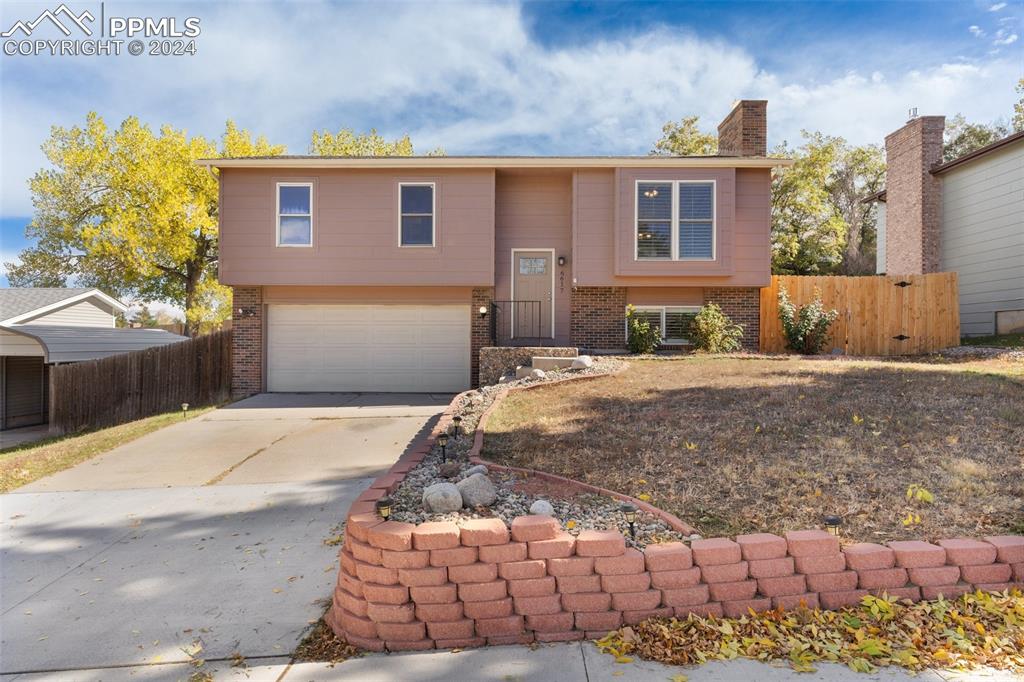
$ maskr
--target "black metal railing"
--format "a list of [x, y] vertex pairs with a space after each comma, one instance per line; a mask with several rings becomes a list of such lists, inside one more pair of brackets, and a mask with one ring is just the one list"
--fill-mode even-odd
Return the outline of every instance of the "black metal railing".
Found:
[[550, 317], [545, 320], [545, 314], [549, 316], [551, 311], [545, 311], [541, 301], [516, 300], [518, 301], [491, 301], [489, 318], [491, 344], [500, 346], [549, 345], [553, 342], [550, 336]]

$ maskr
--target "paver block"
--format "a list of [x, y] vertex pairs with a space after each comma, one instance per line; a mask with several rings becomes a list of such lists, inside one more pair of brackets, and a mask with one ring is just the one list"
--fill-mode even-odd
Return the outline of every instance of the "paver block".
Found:
[[819, 592], [819, 599], [822, 607], [826, 609], [838, 609], [844, 607], [858, 605], [863, 597], [869, 594], [867, 590], [859, 589], [852, 590]]
[[333, 601], [346, 610], [356, 615], [365, 617], [367, 614], [367, 602], [360, 597], [353, 596], [342, 590], [339, 589], [334, 592]]
[[452, 522], [428, 522], [417, 525], [413, 533], [413, 544], [416, 550], [450, 549], [459, 547], [461, 534], [458, 526]]
[[891, 541], [886, 544], [895, 551], [896, 559], [896, 565], [905, 568], [917, 568], [942, 566], [946, 564], [946, 551], [943, 547], [919, 540], [909, 541]]
[[410, 587], [410, 595], [412, 600], [417, 604], [436, 604], [451, 603], [456, 601], [458, 596], [457, 590], [457, 586], [451, 583], [439, 586], [430, 586]]
[[594, 574], [592, 575], [557, 577], [557, 591], [563, 594], [567, 594], [593, 592], [601, 592], [601, 576]]
[[530, 597], [517, 597], [513, 598], [514, 610], [517, 614], [524, 615], [548, 615], [562, 612], [561, 599], [561, 595], [555, 594], [549, 595]]
[[859, 577], [858, 582], [859, 589], [874, 589], [897, 588], [905, 586], [908, 580], [907, 569], [901, 568], [890, 568], [888, 569], [881, 569], [857, 571]]
[[417, 640], [385, 640], [385, 646], [387, 650], [392, 652], [405, 651], [416, 651], [434, 649], [434, 641], [425, 638]]
[[401, 585], [381, 585], [370, 583], [364, 583], [364, 599], [370, 602], [374, 602], [384, 604], [403, 604], [409, 601], [409, 588]]
[[1017, 563], [1011, 564], [1013, 571], [1014, 580], [1024, 582], [1024, 562]]
[[997, 560], [1001, 562], [1011, 564], [1024, 562], [1024, 536], [1007, 536], [987, 536], [983, 539], [997, 548]]
[[397, 570], [356, 561], [356, 575], [361, 581], [385, 585], [398, 584], [398, 575]]
[[503, 580], [495, 580], [490, 582], [474, 583], [463, 583], [458, 585], [458, 596], [463, 602], [490, 601], [501, 599], [507, 596], [507, 581]]
[[368, 618], [364, 618], [341, 610], [338, 616], [338, 621], [347, 634], [368, 638], [376, 638], [376, 624]]
[[463, 522], [461, 529], [461, 544], [466, 546], [503, 545], [509, 541], [509, 531], [502, 519], [498, 518], [485, 518], [483, 519], [471, 519]]
[[[632, 611], [626, 610], [623, 611], [623, 622], [627, 625], [635, 625], [648, 619], [653, 618], [669, 618], [675, 615], [674, 609], [670, 607], [663, 607], [659, 608], [645, 609]], [[633, 596], [631, 595], [622, 595], [625, 596]]]
[[693, 586], [700, 582], [701, 576], [701, 568], [695, 566], [685, 570], [663, 571], [657, 571], [651, 572], [651, 583], [653, 587], [660, 589], [672, 589]]
[[757, 593], [758, 585], [757, 580], [741, 580], [743, 581], [720, 583], [715, 583], [708, 586], [711, 600], [713, 601], [728, 602], [753, 599]]
[[367, 604], [367, 617], [376, 623], [406, 623], [415, 621], [415, 607], [411, 604], [379, 604], [371, 602]]
[[846, 560], [843, 554], [836, 553], [829, 555], [820, 555], [799, 557], [795, 558], [795, 568], [797, 573], [808, 575], [823, 573], [834, 573], [846, 570]]
[[662, 590], [662, 603], [666, 606], [676, 607], [689, 606], [706, 603], [710, 600], [709, 586], [702, 584], [690, 588], [672, 589]]
[[964, 594], [974, 591], [971, 585], [961, 583], [942, 586], [922, 586], [921, 589], [922, 598], [926, 600], [935, 600], [941, 597], [947, 600], [953, 600]]
[[793, 575], [795, 571], [795, 564], [792, 556], [772, 559], [754, 560], [748, 561], [748, 569], [750, 577], [755, 578], [772, 578]]
[[552, 517], [543, 515], [516, 516], [511, 525], [511, 535], [513, 540], [519, 542], [533, 542], [553, 539], [559, 535], [561, 528], [557, 520]]
[[566, 631], [567, 632], [553, 633], [549, 632], [541, 633], [535, 633], [536, 641], [540, 642], [549, 643], [576, 641], [584, 639], [586, 634], [582, 631], [576, 630]]
[[474, 638], [435, 639], [435, 645], [437, 649], [461, 649], [474, 648], [486, 646], [487, 642], [486, 638], [480, 637], [472, 637]]
[[647, 591], [650, 587], [651, 583], [650, 573], [645, 573], [618, 575], [614, 574], [601, 576], [601, 582], [602, 590], [610, 593]]
[[353, 596], [362, 597], [363, 593], [363, 583], [355, 578], [350, 576], [339, 570], [337, 582], [337, 586], [346, 591]]
[[907, 587], [872, 589], [868, 591], [873, 595], [879, 597], [887, 596], [902, 600], [908, 600], [912, 602], [916, 602], [921, 600], [921, 595], [920, 588], [916, 586], [909, 586]]
[[568, 611], [605, 611], [610, 610], [611, 604], [611, 595], [603, 592], [597, 593], [588, 593], [566, 594], [561, 594], [562, 604], [563, 608]]
[[457, 547], [448, 549], [438, 549], [430, 550], [430, 564], [433, 566], [444, 566], [449, 567], [466, 565], [475, 563], [478, 559], [478, 549], [475, 547]]
[[346, 542], [348, 538], [354, 538], [362, 542], [367, 542], [367, 532], [368, 528], [376, 526], [383, 522], [382, 518], [376, 514], [372, 513], [361, 513], [357, 514], [349, 514], [345, 527]]
[[534, 597], [554, 594], [556, 590], [556, 578], [551, 576], [547, 576], [542, 578], [537, 578], [517, 580], [509, 580], [507, 586], [508, 594], [513, 597]]
[[612, 531], [584, 530], [580, 532], [576, 539], [575, 552], [577, 556], [610, 557], [616, 557], [622, 555], [625, 550], [625, 538], [619, 531]]
[[547, 571], [550, 575], [558, 577], [573, 576], [590, 575], [594, 573], [594, 558], [590, 557], [569, 557], [567, 558], [552, 558], [547, 560]]
[[430, 556], [429, 551], [416, 551], [412, 550], [406, 551], [378, 550], [381, 552], [381, 564], [386, 567], [400, 569], [408, 569], [423, 568], [429, 566], [429, 562]]
[[421, 622], [395, 623], [386, 622], [384, 623], [377, 623], [376, 628], [378, 637], [386, 641], [391, 640], [395, 640], [416, 641], [424, 639], [426, 634], [425, 624]]
[[559, 612], [561, 613], [528, 615], [525, 620], [527, 629], [539, 632], [560, 632], [571, 630], [574, 626], [574, 614], [567, 612]]
[[580, 612], [575, 614], [575, 626], [577, 629], [590, 630], [601, 630], [605, 632], [619, 628], [622, 622], [622, 613], [619, 611], [611, 611], [607, 612]]
[[964, 565], [960, 566], [962, 581], [970, 583], [1003, 583], [1011, 580], [1012, 576], [1012, 568], [1010, 564], [1000, 563], [994, 563], [986, 565]]
[[755, 599], [743, 600], [725, 602], [721, 602], [723, 612], [726, 617], [734, 618], [738, 618], [749, 615], [751, 610], [756, 613], [772, 610], [771, 599], [767, 598], [759, 598]]
[[416, 528], [416, 524], [392, 521], [386, 521], [378, 525], [367, 527], [367, 537], [369, 544], [384, 549], [403, 551], [413, 549], [412, 533]]
[[463, 619], [464, 615], [463, 603], [457, 601], [456, 602], [444, 604], [417, 604], [415, 607], [415, 616], [417, 620], [428, 622], [444, 622], [457, 621]]
[[479, 557], [480, 561], [490, 563], [507, 563], [527, 560], [527, 544], [523, 542], [510, 542], [506, 544], [483, 546], [479, 547]]
[[946, 551], [946, 563], [951, 565], [968, 566], [990, 564], [996, 561], [997, 551], [995, 546], [979, 540], [958, 538], [960, 539], [946, 539], [940, 540], [936, 543]]
[[703, 582], [711, 584], [725, 582], [734, 582], [745, 580], [748, 576], [748, 562], [744, 561], [739, 561], [738, 563], [701, 566], [701, 577]]
[[653, 572], [662, 571], [678, 571], [692, 568], [693, 563], [692, 552], [688, 546], [681, 542], [672, 542], [647, 545], [644, 551], [646, 569]]
[[809, 592], [837, 592], [848, 591], [856, 589], [858, 584], [858, 574], [854, 571], [839, 571], [841, 572], [812, 574], [805, 576]]
[[362, 637], [346, 631], [346, 640], [351, 644], [366, 651], [381, 652], [385, 650], [385, 642], [375, 637]]
[[498, 567], [499, 577], [506, 579], [530, 579], [544, 577], [547, 572], [546, 562], [540, 558], [536, 560], [527, 560], [504, 563], [500, 563]]
[[941, 566], [937, 567], [915, 568], [908, 569], [909, 578], [912, 583], [919, 586], [938, 586], [955, 584], [959, 581], [960, 575], [960, 567], [956, 566]]
[[573, 555], [575, 546], [575, 537], [565, 532], [560, 532], [550, 539], [531, 541], [528, 542], [528, 556], [532, 559], [540, 559], [563, 558], [569, 557]]
[[840, 547], [838, 538], [823, 530], [811, 529], [813, 530], [804, 530], [790, 531], [785, 534], [789, 555], [797, 558], [801, 557], [834, 555], [840, 552]]
[[749, 561], [779, 559], [787, 556], [787, 541], [779, 536], [767, 533], [757, 533], [737, 536], [736, 541], [741, 547], [742, 558]]
[[448, 581], [447, 576], [447, 568], [443, 567], [429, 567], [420, 569], [398, 569], [398, 580], [399, 584], [411, 587], [442, 585]]
[[702, 567], [707, 566], [737, 563], [742, 560], [742, 552], [739, 544], [729, 538], [711, 538], [707, 539], [696, 540], [691, 543], [691, 549], [694, 563]]
[[451, 566], [447, 568], [449, 580], [456, 583], [476, 583], [491, 582], [498, 579], [498, 564], [477, 562], [470, 564]]
[[808, 592], [803, 594], [776, 596], [772, 598], [772, 607], [776, 609], [795, 610], [800, 608], [817, 609], [820, 604], [817, 592]]
[[635, 592], [617, 593], [612, 595], [612, 608], [617, 611], [638, 611], [656, 609], [661, 605], [662, 594], [660, 590], [648, 590], [641, 592]]
[[843, 549], [845, 555], [847, 568], [854, 570], [868, 570], [889, 569], [895, 567], [895, 553], [891, 548], [875, 543], [856, 543]]
[[471, 602], [467, 602], [463, 604], [465, 616], [471, 618], [477, 619], [486, 618], [499, 618], [513, 615], [513, 601], [511, 597], [501, 599], [485, 601]]
[[603, 576], [637, 574], [645, 572], [645, 561], [643, 553], [634, 548], [628, 548], [621, 556], [611, 557], [597, 557], [594, 561], [594, 569], [596, 573]]
[[691, 615], [703, 617], [708, 617], [713, 616], [716, 618], [721, 618], [725, 615], [721, 602], [709, 602], [709, 603], [675, 607], [674, 614], [676, 618], [685, 619]]
[[487, 645], [492, 646], [521, 645], [527, 645], [532, 644], [535, 640], [535, 635], [531, 632], [525, 632], [513, 635], [504, 635], [487, 637]]
[[975, 585], [974, 588], [981, 591], [999, 593], [1012, 589], [1020, 589], [1016, 583], [1004, 582], [999, 583], [980, 583]]
[[365, 563], [376, 565], [382, 565], [382, 550], [366, 543], [361, 542], [352, 538], [346, 538], [346, 545], [354, 558]]
[[476, 620], [476, 631], [478, 635], [487, 637], [509, 635], [516, 635], [521, 634], [524, 628], [523, 616], [514, 615], [498, 618], [485, 618]]
[[757, 582], [758, 591], [764, 596], [773, 597], [778, 597], [802, 594], [807, 592], [806, 576], [802, 575], [786, 576], [758, 579]]

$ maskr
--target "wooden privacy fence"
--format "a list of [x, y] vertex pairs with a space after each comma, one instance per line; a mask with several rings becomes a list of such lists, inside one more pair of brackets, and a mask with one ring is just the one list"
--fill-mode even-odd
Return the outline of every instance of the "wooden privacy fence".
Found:
[[785, 340], [779, 318], [778, 293], [781, 288], [786, 288], [791, 300], [798, 306], [811, 302], [817, 289], [826, 309], [836, 309], [840, 314], [832, 326], [824, 353], [838, 349], [847, 355], [882, 356], [920, 354], [958, 345], [960, 337], [957, 276], [955, 272], [922, 275], [849, 277], [845, 276], [773, 276], [771, 286], [760, 289], [760, 348], [762, 352], [785, 352]]
[[172, 410], [179, 410], [182, 403], [197, 406], [221, 403], [229, 398], [231, 377], [231, 331], [221, 331], [178, 343], [78, 363], [53, 366], [50, 373], [50, 427], [52, 433], [63, 433], [118, 424]]

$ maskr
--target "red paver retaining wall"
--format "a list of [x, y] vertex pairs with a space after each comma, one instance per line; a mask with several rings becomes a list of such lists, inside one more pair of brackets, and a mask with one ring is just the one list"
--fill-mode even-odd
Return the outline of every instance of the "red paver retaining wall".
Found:
[[[356, 646], [375, 651], [465, 647], [498, 644], [565, 641], [599, 637], [616, 628], [655, 616], [715, 615], [737, 617], [749, 612], [800, 606], [835, 608], [855, 604], [866, 594], [887, 594], [913, 600], [955, 597], [975, 589], [998, 591], [1013, 587], [1024, 589], [1024, 536], [1005, 536], [937, 541], [899, 541], [886, 544], [859, 543], [841, 549], [838, 539], [821, 530], [792, 531], [781, 536], [766, 533], [652, 545], [642, 551], [628, 547], [618, 531], [582, 531], [577, 538], [564, 531], [559, 520], [543, 516], [518, 516], [508, 528], [500, 518], [416, 524], [381, 520], [374, 512], [374, 501], [398, 488], [406, 473], [427, 456], [436, 435], [447, 428], [461, 396], [454, 398], [432, 433], [362, 493], [349, 510], [339, 575], [327, 621], [332, 629]], [[628, 497], [541, 472], [527, 472], [580, 489], [612, 494], [653, 512], [682, 533], [693, 531], [676, 517]], [[481, 417], [470, 458], [477, 461], [487, 420], [500, 398]]]

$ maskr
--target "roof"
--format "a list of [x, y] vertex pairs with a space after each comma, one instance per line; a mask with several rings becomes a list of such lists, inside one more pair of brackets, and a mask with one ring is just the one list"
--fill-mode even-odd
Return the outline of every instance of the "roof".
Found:
[[70, 326], [21, 325], [0, 324], [1, 330], [35, 339], [43, 346], [46, 363], [74, 362], [95, 359], [184, 341], [188, 338], [158, 329], [138, 329]]
[[884, 202], [886, 201], [887, 193], [885, 189], [876, 192], [863, 198], [860, 203], [871, 203], [877, 201]]
[[94, 288], [26, 288], [0, 288], [0, 323], [13, 324], [63, 306], [95, 296], [105, 303], [122, 312], [126, 311], [127, 307], [119, 301]]
[[621, 167], [659, 168], [716, 167], [761, 168], [789, 167], [794, 162], [790, 159], [769, 157], [730, 156], [459, 156], [328, 156], [285, 155], [275, 156], [218, 158], [197, 160], [197, 164], [210, 168], [463, 168], [598, 168]]
[[940, 174], [965, 163], [971, 162], [1011, 144], [1024, 140], [1024, 131], [1020, 131], [963, 155], [955, 159], [938, 165], [932, 168], [930, 172], [933, 174]]

